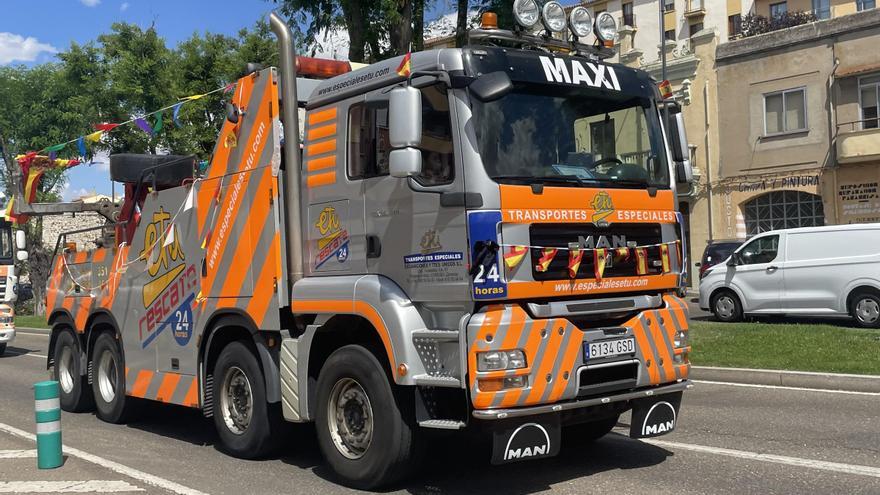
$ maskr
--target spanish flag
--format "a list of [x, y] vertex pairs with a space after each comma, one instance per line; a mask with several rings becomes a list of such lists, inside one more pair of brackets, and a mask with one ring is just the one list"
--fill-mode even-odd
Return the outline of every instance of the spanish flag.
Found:
[[668, 244], [660, 244], [660, 251], [662, 266], [662, 273], [665, 274], [671, 271], [670, 261], [669, 250]]
[[630, 257], [630, 252], [629, 248], [625, 247], [620, 247], [613, 250], [616, 262], [628, 260]]
[[658, 84], [658, 88], [662, 98], [667, 99], [673, 96], [673, 92], [671, 84], [668, 80], [664, 80]]
[[402, 59], [400, 64], [396, 70], [397, 74], [402, 77], [407, 78], [411, 75], [412, 68], [411, 57], [411, 52], [408, 52]]
[[648, 272], [648, 267], [647, 252], [646, 248], [635, 248], [636, 258], [637, 263], [636, 270], [638, 275], [646, 275]]
[[511, 270], [520, 264], [523, 259], [528, 252], [528, 246], [511, 246], [508, 251], [508, 253], [504, 255], [504, 260], [506, 265], [509, 270]]
[[542, 256], [539, 258], [538, 263], [535, 268], [537, 272], [546, 272], [550, 264], [554, 258], [558, 250], [555, 248], [542, 248]]
[[596, 281], [601, 281], [603, 276], [606, 264], [606, 258], [608, 251], [606, 248], [599, 248], [593, 250], [594, 262], [594, 274]]
[[583, 252], [579, 249], [573, 248], [569, 250], [569, 256], [568, 267], [569, 275], [571, 279], [575, 279], [583, 256]]

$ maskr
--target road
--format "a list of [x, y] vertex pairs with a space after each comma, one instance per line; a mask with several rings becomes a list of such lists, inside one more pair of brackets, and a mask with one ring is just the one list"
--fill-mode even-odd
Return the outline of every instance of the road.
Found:
[[[470, 443], [455, 437], [432, 442], [430, 461], [412, 480], [390, 489], [387, 493], [434, 494], [456, 493], [553, 494], [677, 492], [683, 494], [722, 493], [825, 493], [880, 494], [880, 395], [697, 383], [694, 389], [686, 393], [677, 431], [654, 441], [635, 441], [624, 436], [623, 426], [595, 444], [581, 447], [572, 439], [564, 439], [563, 452], [555, 459], [497, 467], [490, 466]], [[144, 406], [138, 419], [126, 425], [108, 425], [89, 414], [64, 414], [62, 419], [64, 442], [69, 449], [65, 467], [50, 471], [37, 471], [32, 454], [33, 442], [17, 435], [34, 430], [32, 384], [46, 378], [45, 359], [47, 336], [23, 330], [4, 358], [0, 358], [0, 494], [25, 490], [53, 493], [69, 491], [140, 493], [350, 493], [333, 482], [319, 455], [312, 427], [292, 427], [283, 456], [260, 461], [246, 461], [230, 458], [216, 450], [212, 423], [189, 409]]]

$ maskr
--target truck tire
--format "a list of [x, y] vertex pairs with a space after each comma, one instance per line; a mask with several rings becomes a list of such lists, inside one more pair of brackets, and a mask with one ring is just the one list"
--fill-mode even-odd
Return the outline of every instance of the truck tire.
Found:
[[7, 346], [6, 342], [2, 344], [0, 344], [0, 357], [2, 357], [5, 353]]
[[126, 183], [136, 183], [141, 178], [141, 174], [144, 169], [164, 165], [150, 172], [144, 178], [146, 183], [152, 184], [154, 174], [157, 187], [162, 189], [179, 186], [185, 180], [192, 179], [196, 161], [194, 156], [172, 155], [157, 155], [123, 153], [110, 155], [109, 168], [111, 180]]
[[92, 357], [92, 387], [97, 417], [103, 421], [115, 424], [121, 424], [127, 421], [133, 408], [133, 399], [126, 396], [125, 366], [118, 343], [114, 336], [109, 333], [102, 333], [96, 340]]
[[880, 328], [880, 298], [876, 293], [868, 292], [860, 292], [851, 297], [851, 303], [850, 312], [857, 325], [864, 328]]
[[345, 485], [360, 489], [373, 489], [396, 481], [407, 475], [417, 462], [417, 430], [412, 409], [413, 400], [405, 400], [405, 393], [392, 384], [376, 357], [362, 346], [350, 345], [337, 350], [327, 359], [320, 372], [317, 383], [316, 426], [319, 446], [327, 462]]
[[711, 302], [711, 310], [716, 319], [723, 322], [737, 322], [741, 320], [743, 315], [742, 310], [742, 306], [740, 301], [736, 294], [729, 290], [723, 290], [713, 296]]
[[231, 455], [240, 458], [251, 459], [264, 457], [275, 449], [281, 422], [280, 412], [276, 406], [267, 402], [264, 376], [256, 357], [246, 345], [241, 342], [232, 342], [223, 349], [215, 364], [213, 372], [213, 416], [215, 427], [221, 442], [221, 449]]
[[619, 419], [619, 414], [609, 418], [568, 426], [564, 428], [565, 432], [565, 438], [576, 441], [579, 446], [587, 443], [591, 443], [598, 440], [608, 434], [616, 425]]
[[69, 330], [64, 329], [59, 331], [55, 342], [53, 356], [54, 365], [53, 372], [53, 379], [59, 382], [60, 404], [63, 410], [69, 412], [84, 412], [94, 408], [94, 400], [92, 391], [85, 379], [81, 364], [81, 351], [78, 338]]

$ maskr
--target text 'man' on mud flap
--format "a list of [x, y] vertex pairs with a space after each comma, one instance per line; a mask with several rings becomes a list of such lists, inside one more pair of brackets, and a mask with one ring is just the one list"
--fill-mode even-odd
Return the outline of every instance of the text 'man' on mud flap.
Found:
[[493, 429], [493, 443], [492, 464], [501, 464], [526, 460], [533, 460], [557, 455], [560, 449], [561, 436], [560, 431], [560, 420], [558, 414], [544, 414], [536, 417], [517, 421], [513, 420], [501, 421], [496, 424]]
[[632, 415], [630, 433], [630, 438], [644, 438], [660, 436], [670, 432], [676, 427], [682, 395], [682, 391], [633, 401]]

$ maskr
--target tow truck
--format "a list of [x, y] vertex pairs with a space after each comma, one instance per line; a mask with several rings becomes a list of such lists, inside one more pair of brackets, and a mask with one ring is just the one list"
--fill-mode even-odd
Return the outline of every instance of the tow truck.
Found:
[[100, 246], [88, 250], [59, 237], [46, 299], [51, 335], [48, 365], [61, 384], [61, 405], [67, 411], [94, 411], [104, 422], [125, 422], [141, 398], [198, 409], [213, 419], [222, 449], [234, 456], [256, 459], [273, 451], [282, 422], [315, 422], [320, 451], [342, 484], [373, 489], [405, 476], [425, 450], [427, 429], [490, 434], [493, 464], [554, 456], [563, 440], [583, 444], [610, 432], [623, 412], [632, 410], [631, 437], [667, 434], [675, 428], [683, 391], [690, 387], [687, 307], [680, 295], [685, 252], [675, 200], [677, 184], [692, 180], [681, 116], [665, 104], [648, 73], [609, 62], [617, 29], [611, 16], [576, 7], [568, 17], [557, 1], [515, 0], [516, 30], [499, 29], [491, 12], [470, 35], [470, 46], [407, 54], [320, 80], [299, 77], [307, 61], [332, 72], [336, 66], [296, 57], [291, 30], [279, 15], [269, 16], [280, 49], [280, 66], [253, 70], [236, 82], [209, 166], [201, 172], [194, 156], [117, 154], [110, 157], [110, 176], [125, 186], [125, 201], [100, 232]]

